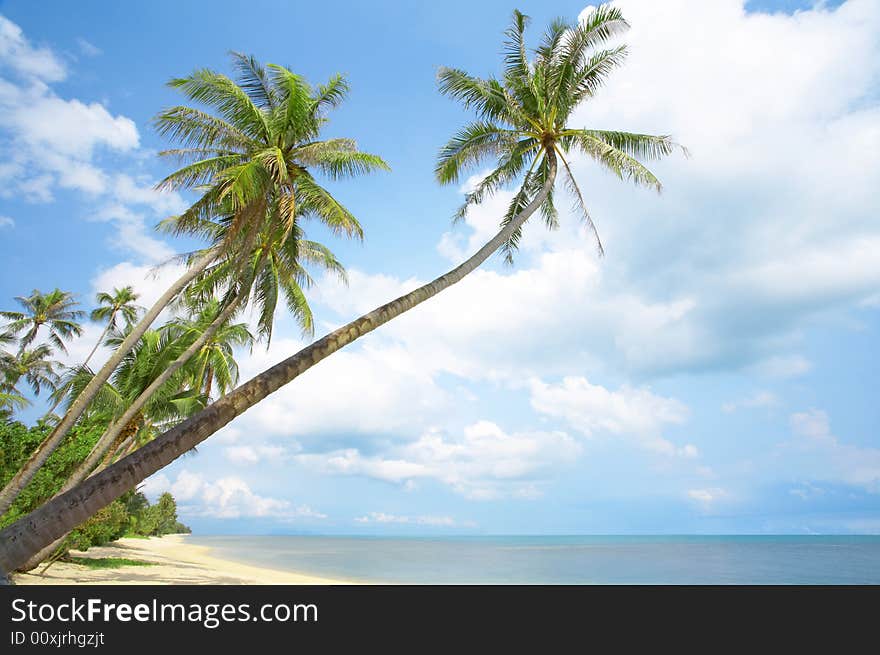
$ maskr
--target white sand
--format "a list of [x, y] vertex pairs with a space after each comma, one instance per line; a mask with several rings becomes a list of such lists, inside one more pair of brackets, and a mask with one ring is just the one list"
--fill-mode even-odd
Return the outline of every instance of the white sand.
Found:
[[72, 551], [71, 555], [94, 558], [111, 557], [153, 562], [153, 566], [125, 566], [114, 569], [93, 569], [71, 563], [55, 562], [44, 575], [39, 575], [40, 567], [27, 574], [14, 574], [13, 582], [20, 585], [83, 584], [131, 584], [135, 585], [192, 584], [350, 584], [344, 581], [242, 564], [210, 556], [210, 548], [187, 543], [186, 535], [169, 535], [161, 538], [138, 539], [124, 538], [106, 546], [92, 548], [83, 553]]

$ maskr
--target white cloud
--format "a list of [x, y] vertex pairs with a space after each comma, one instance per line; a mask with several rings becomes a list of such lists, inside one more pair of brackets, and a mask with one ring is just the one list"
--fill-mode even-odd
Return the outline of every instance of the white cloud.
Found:
[[111, 239], [111, 244], [118, 249], [131, 252], [141, 257], [144, 262], [159, 263], [166, 261], [174, 256], [175, 252], [168, 244], [148, 234], [144, 215], [134, 211], [124, 204], [113, 203], [105, 206], [92, 216], [92, 220], [113, 222], [117, 227], [117, 232]]
[[771, 392], [765, 391], [759, 391], [752, 395], [735, 401], [731, 401], [723, 404], [721, 409], [726, 413], [732, 413], [740, 409], [769, 408], [778, 406], [779, 400], [777, 396]]
[[15, 227], [15, 221], [10, 217], [0, 215], [0, 229], [5, 228], [11, 228]]
[[782, 446], [781, 455], [790, 466], [796, 466], [802, 477], [808, 477], [815, 481], [840, 482], [861, 487], [870, 492], [876, 493], [880, 492], [880, 448], [860, 446], [841, 441], [832, 431], [830, 418], [826, 411], [813, 408], [806, 411], [793, 413], [789, 418], [792, 431], [798, 439]]
[[777, 378], [791, 378], [800, 376], [805, 374], [812, 369], [812, 363], [806, 358], [800, 355], [783, 355], [779, 356], [771, 356], [757, 363], [749, 369], [750, 371], [764, 377]]
[[698, 504], [702, 510], [707, 512], [711, 510], [718, 502], [729, 498], [729, 494], [725, 489], [717, 488], [710, 488], [692, 489], [687, 492], [687, 497]]
[[[160, 267], [142, 266], [127, 262], [122, 262], [107, 269], [98, 272], [91, 281], [92, 290], [85, 302], [90, 303], [98, 292], [110, 292], [115, 288], [121, 288], [130, 285], [139, 296], [137, 304], [146, 308], [151, 307], [173, 282], [183, 274], [184, 269], [183, 265], [171, 264]], [[83, 325], [83, 333], [81, 337], [72, 341], [68, 347], [68, 354], [58, 353], [58, 359], [66, 365], [82, 364], [103, 331], [104, 325], [90, 322]], [[97, 351], [88, 364], [95, 371], [106, 361], [110, 354], [110, 350], [102, 346]], [[170, 316], [169, 310], [164, 310], [153, 325], [159, 325]]]
[[[52, 202], [56, 189], [70, 189], [85, 193], [95, 210], [91, 219], [113, 222], [118, 231], [110, 243], [120, 248], [134, 252], [145, 261], [156, 262], [167, 258], [174, 253], [164, 242], [147, 233], [147, 222], [178, 212], [186, 205], [178, 193], [159, 193], [152, 189], [153, 181], [111, 171], [104, 161], [105, 155], [136, 154], [140, 145], [139, 132], [134, 122], [126, 116], [112, 114], [103, 103], [60, 97], [49, 84], [64, 78], [64, 68], [51, 50], [32, 47], [15, 24], [0, 16], [0, 69], [10, 69], [18, 74], [17, 80], [0, 77], [0, 131], [6, 134], [8, 155], [0, 166], [0, 197], [20, 197], [33, 202]], [[80, 39], [80, 47], [88, 54], [95, 54], [93, 46]]]
[[[451, 527], [459, 525], [454, 518], [447, 516], [414, 516], [398, 515], [381, 512], [369, 512], [368, 514], [354, 519], [355, 523], [364, 524], [404, 524], [437, 527]], [[473, 522], [466, 522], [467, 527], [473, 527]]]
[[[612, 359], [623, 367], [640, 368], [670, 360], [680, 353], [700, 349], [699, 338], [680, 320], [693, 309], [693, 301], [684, 297], [650, 303], [629, 292], [601, 295], [604, 273], [592, 256], [570, 248], [541, 254], [532, 266], [503, 273], [490, 270], [477, 270], [460, 283], [383, 327], [375, 338], [402, 344], [424, 367], [474, 379], [500, 379], [563, 374], [578, 364], [594, 368]], [[412, 279], [401, 281], [382, 274], [373, 276], [352, 270], [348, 288], [329, 278], [322, 283], [319, 298], [342, 316], [353, 317], [418, 286], [422, 281]]]
[[320, 454], [304, 454], [296, 456], [297, 462], [330, 474], [360, 475], [399, 484], [422, 479], [438, 480], [464, 496], [474, 499], [491, 499], [507, 496], [532, 497], [540, 494], [539, 485], [557, 471], [571, 464], [581, 452], [581, 446], [563, 432], [520, 432], [509, 434], [492, 422], [480, 421], [466, 427], [459, 436], [445, 435], [438, 431], [429, 431], [417, 440], [390, 448], [382, 455], [363, 455], [358, 449], [348, 449]]
[[62, 80], [66, 75], [65, 67], [50, 49], [34, 47], [25, 37], [21, 29], [17, 25], [0, 15], [0, 66], [11, 68], [21, 75], [30, 76], [50, 82]]
[[285, 448], [278, 446], [265, 445], [255, 446], [231, 446], [224, 448], [223, 454], [226, 459], [235, 464], [240, 465], [253, 465], [263, 462], [277, 462], [285, 453]]
[[826, 494], [826, 490], [821, 487], [806, 482], [804, 485], [790, 489], [789, 493], [794, 496], [798, 497], [805, 501], [824, 496]]
[[245, 481], [235, 476], [226, 476], [213, 481], [207, 481], [201, 474], [191, 473], [185, 469], [178, 473], [177, 479], [172, 483], [163, 473], [153, 476], [146, 481], [143, 489], [146, 494], [153, 497], [165, 491], [169, 491], [179, 503], [181, 510], [190, 515], [226, 519], [249, 517], [271, 517], [285, 520], [304, 519], [325, 519], [326, 515], [316, 511], [306, 505], [295, 506], [287, 500], [263, 496], [254, 493]]
[[[278, 391], [241, 419], [242, 424], [264, 435], [363, 434], [411, 434], [413, 430], [419, 431], [443, 416], [450, 406], [449, 394], [438, 385], [430, 368], [424, 366], [413, 354], [398, 346], [365, 342], [361, 348], [341, 351], [310, 369], [294, 382]], [[298, 351], [304, 345], [301, 341], [277, 336], [268, 351], [259, 348], [240, 365], [243, 380], [264, 370], [281, 359]]]
[[826, 441], [833, 438], [830, 429], [830, 421], [826, 412], [815, 409], [811, 409], [807, 411], [791, 414], [790, 421], [793, 430], [797, 435], [806, 436], [819, 441]]
[[[812, 364], [795, 350], [807, 322], [831, 310], [862, 305], [880, 285], [880, 236], [872, 190], [880, 186], [880, 110], [876, 106], [876, 84], [880, 78], [880, 54], [875, 36], [880, 21], [877, 3], [853, 0], [836, 9], [820, 7], [792, 15], [745, 13], [741, 0], [653, 2], [648, 0], [623, 0], [619, 5], [635, 28], [626, 36], [632, 55], [593, 102], [578, 110], [571, 123], [673, 134], [695, 152], [692, 161], [674, 158], [655, 167], [668, 184], [662, 198], [617, 183], [581, 160], [574, 163], [607, 246], [608, 257], [597, 263], [591, 239], [564, 210], [562, 230], [548, 234], [538, 219], [527, 223], [516, 270], [499, 273], [484, 269], [382, 329], [382, 337], [404, 345], [424, 366], [475, 379], [550, 377], [585, 369], [642, 376], [721, 369], [773, 377], [792, 377], [806, 373]], [[324, 287], [326, 301], [345, 317], [366, 311], [422, 282], [354, 271], [350, 289]], [[511, 193], [499, 193], [467, 216], [463, 229], [443, 234], [437, 250], [456, 262], [493, 234]], [[680, 15], [687, 15], [697, 34], [680, 39]], [[854, 45], [862, 48], [859, 67], [850, 65]]]
[[145, 307], [149, 307], [154, 304], [173, 282], [181, 276], [185, 270], [185, 266], [181, 264], [170, 264], [158, 267], [146, 265], [139, 265], [129, 262], [121, 262], [113, 266], [98, 272], [92, 280], [92, 291], [96, 293], [130, 285], [139, 296], [137, 303]]
[[[128, 117], [111, 115], [104, 106], [98, 103], [84, 103], [77, 99], [65, 100], [53, 94], [43, 87], [32, 88], [21, 92], [17, 104], [7, 104], [9, 112], [3, 120], [5, 126], [15, 130], [18, 138], [29, 146], [48, 150], [41, 153], [50, 157], [49, 168], [63, 174], [62, 166], [66, 164], [81, 164], [89, 160], [96, 148], [105, 147], [112, 150], [127, 151], [139, 146], [139, 135], [134, 122]], [[86, 187], [89, 191], [100, 190]]]
[[548, 384], [536, 379], [530, 380], [531, 405], [539, 413], [563, 419], [571, 427], [589, 437], [595, 435], [620, 435], [632, 437], [644, 448], [666, 455], [697, 456], [697, 449], [689, 444], [679, 448], [661, 436], [661, 431], [668, 425], [683, 424], [688, 418], [688, 408], [678, 400], [656, 395], [647, 388], [633, 388], [625, 385], [615, 392], [598, 385], [591, 384], [585, 377], [568, 376], [557, 384]]

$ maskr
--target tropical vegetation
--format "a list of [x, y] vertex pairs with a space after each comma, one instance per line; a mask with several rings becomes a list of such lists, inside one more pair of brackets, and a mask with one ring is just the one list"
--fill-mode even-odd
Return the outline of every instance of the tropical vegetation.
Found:
[[[93, 516], [112, 524], [97, 539], [122, 530], [120, 507], [143, 480], [198, 445], [236, 417], [325, 358], [467, 277], [498, 250], [512, 262], [527, 222], [537, 213], [550, 230], [558, 226], [557, 181], [561, 181], [602, 254], [602, 242], [572, 168], [572, 157], [588, 158], [619, 178], [659, 191], [660, 181], [644, 164], [680, 149], [669, 137], [585, 127], [576, 123], [575, 109], [593, 98], [610, 73], [623, 62], [627, 48], [612, 42], [629, 27], [618, 9], [603, 5], [576, 22], [552, 21], [535, 49], [526, 48], [527, 17], [516, 11], [505, 35], [502, 71], [498, 77], [477, 77], [455, 67], [438, 70], [439, 90], [474, 115], [440, 150], [435, 172], [439, 184], [457, 184], [465, 174], [489, 165], [489, 170], [467, 195], [456, 219], [503, 188], [514, 191], [496, 234], [464, 262], [419, 288], [377, 308], [322, 337], [238, 387], [233, 355], [256, 340], [270, 340], [279, 300], [292, 313], [307, 336], [316, 324], [307, 302], [311, 267], [345, 276], [343, 267], [328, 248], [305, 238], [305, 222], [315, 219], [339, 236], [362, 238], [364, 232], [355, 217], [322, 184], [388, 167], [378, 156], [361, 152], [350, 138], [319, 139], [329, 111], [343, 102], [349, 86], [341, 75], [315, 87], [288, 69], [234, 53], [235, 79], [203, 68], [169, 83], [192, 103], [163, 110], [155, 120], [156, 129], [177, 146], [160, 154], [181, 164], [159, 184], [159, 189], [195, 191], [199, 196], [188, 209], [160, 224], [167, 233], [203, 239], [205, 247], [182, 255], [189, 268], [141, 318], [127, 319], [123, 330], [108, 323], [134, 301], [116, 292], [98, 300], [107, 310], [95, 317], [108, 322], [104, 341], [112, 353], [97, 373], [84, 365], [68, 368], [59, 376], [35, 365], [36, 386], [10, 362], [4, 388], [6, 412], [20, 406], [22, 380], [36, 391], [50, 385], [64, 413], [51, 430], [43, 423], [31, 449], [15, 450], [14, 470], [0, 495], [0, 513], [7, 512], [0, 538], [0, 569], [10, 572], [61, 550]], [[51, 343], [60, 348], [74, 335], [72, 308], [63, 295], [51, 297], [56, 323], [36, 300], [17, 316], [7, 312], [7, 339], [28, 339], [11, 358], [22, 356], [45, 327]], [[256, 336], [232, 319], [247, 305], [256, 309]], [[31, 505], [30, 489], [66, 461], [64, 469]], [[151, 327], [161, 311], [171, 307], [186, 310], [163, 326]]]

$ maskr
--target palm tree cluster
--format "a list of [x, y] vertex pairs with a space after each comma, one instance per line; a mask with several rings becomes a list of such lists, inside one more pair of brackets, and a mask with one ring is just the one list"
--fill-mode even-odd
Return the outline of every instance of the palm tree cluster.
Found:
[[[0, 574], [45, 556], [65, 533], [326, 357], [455, 284], [500, 250], [510, 262], [521, 240], [523, 226], [537, 212], [550, 229], [558, 225], [556, 185], [560, 173], [577, 212], [604, 251], [571, 164], [574, 156], [593, 161], [617, 177], [660, 191], [660, 182], [642, 161], [662, 158], [679, 148], [669, 137], [590, 128], [574, 123], [578, 105], [592, 101], [609, 74], [624, 61], [626, 46], [611, 44], [628, 26], [619, 10], [602, 5], [576, 23], [554, 20], [535, 49], [525, 46], [528, 17], [517, 11], [505, 36], [502, 75], [482, 78], [453, 67], [439, 69], [439, 92], [459, 102], [475, 116], [440, 151], [435, 171], [439, 184], [457, 183], [466, 172], [491, 164], [491, 169], [469, 193], [455, 219], [500, 190], [514, 191], [497, 233], [463, 263], [415, 290], [381, 306], [317, 340], [238, 387], [234, 350], [271, 337], [279, 302], [288, 309], [306, 336], [313, 333], [315, 321], [306, 299], [313, 269], [345, 277], [344, 268], [327, 246], [306, 239], [306, 222], [316, 220], [336, 235], [360, 239], [364, 232], [355, 216], [325, 188], [324, 183], [388, 168], [380, 157], [360, 151], [353, 139], [320, 139], [329, 112], [345, 99], [349, 85], [339, 74], [314, 87], [284, 66], [262, 65], [252, 57], [233, 52], [234, 79], [204, 68], [168, 83], [192, 104], [166, 108], [154, 120], [158, 132], [176, 143], [160, 155], [177, 160], [181, 166], [158, 184], [159, 189], [195, 191], [197, 199], [187, 210], [160, 223], [165, 232], [202, 239], [204, 247], [180, 256], [188, 265], [185, 273], [143, 314], [122, 309], [135, 300], [115, 293], [100, 298], [102, 312], [92, 314], [107, 324], [102, 340], [112, 351], [102, 368], [94, 373], [84, 364], [59, 373], [34, 366], [33, 379], [12, 366], [3, 390], [14, 405], [23, 379], [36, 391], [50, 385], [62, 411], [56, 427], [0, 494], [0, 515], [76, 423], [86, 417], [103, 416], [108, 428], [57, 497], [0, 532]], [[44, 327], [57, 348], [78, 331], [71, 303], [59, 297], [27, 305], [25, 314], [4, 313], [10, 336], [22, 340], [17, 358]], [[256, 335], [232, 320], [245, 306], [254, 309]], [[168, 307], [186, 310], [157, 329], [151, 326]], [[56, 308], [57, 322], [51, 322], [44, 305]], [[122, 317], [125, 327], [110, 323]]]

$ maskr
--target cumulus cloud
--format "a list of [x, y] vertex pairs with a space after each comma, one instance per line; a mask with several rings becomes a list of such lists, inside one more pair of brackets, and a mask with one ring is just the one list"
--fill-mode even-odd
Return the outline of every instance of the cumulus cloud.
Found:
[[[148, 308], [153, 305], [174, 281], [184, 273], [184, 265], [172, 264], [157, 267], [145, 265], [137, 265], [130, 262], [122, 262], [98, 272], [91, 281], [91, 291], [89, 301], [99, 292], [107, 292], [130, 285], [139, 296], [137, 304]], [[93, 323], [84, 323], [82, 336], [69, 344], [67, 353], [57, 353], [59, 361], [69, 366], [80, 364], [84, 361], [103, 331], [104, 325]], [[90, 367], [98, 367], [106, 361], [110, 354], [109, 349], [100, 346], [90, 362]], [[167, 309], [158, 318], [156, 324], [160, 324], [170, 316]]]
[[226, 459], [235, 464], [240, 465], [253, 465], [263, 462], [277, 462], [286, 452], [284, 448], [279, 446], [265, 445], [254, 446], [242, 445], [240, 446], [231, 446], [224, 448], [223, 454]]
[[[114, 115], [103, 103], [62, 97], [50, 85], [65, 78], [67, 69], [50, 49], [33, 47], [16, 24], [0, 16], [0, 135], [4, 140], [4, 150], [8, 155], [0, 166], [0, 197], [18, 196], [33, 202], [52, 202], [56, 189], [68, 189], [84, 193], [96, 208], [91, 219], [112, 222], [118, 232], [110, 242], [117, 247], [133, 252], [145, 261], [156, 262], [167, 258], [173, 253], [162, 241], [147, 233], [146, 222], [180, 211], [185, 204], [177, 193], [159, 193], [152, 189], [153, 181], [111, 171], [104, 157], [137, 153], [141, 138], [134, 121], [124, 115]], [[80, 46], [85, 54], [96, 54], [94, 47], [81, 39]]]
[[286, 520], [303, 519], [326, 519], [326, 515], [313, 509], [306, 505], [295, 506], [287, 500], [264, 496], [254, 493], [246, 482], [239, 477], [228, 476], [212, 481], [197, 473], [191, 473], [185, 469], [179, 472], [176, 481], [172, 482], [163, 474], [154, 475], [145, 482], [143, 492], [149, 496], [154, 497], [165, 491], [169, 491], [180, 504], [181, 510], [192, 516], [200, 516], [224, 519], [231, 519], [247, 517], [269, 517]]
[[[573, 164], [606, 242], [608, 256], [598, 263], [590, 238], [564, 210], [561, 230], [549, 234], [538, 220], [527, 223], [515, 271], [480, 271], [383, 331], [462, 375], [559, 375], [563, 364], [649, 376], [723, 369], [774, 377], [802, 376], [812, 366], [797, 350], [804, 323], [833, 309], [861, 306], [880, 285], [880, 238], [872, 190], [880, 185], [880, 113], [875, 102], [880, 63], [876, 34], [880, 12], [875, 2], [852, 0], [835, 9], [821, 6], [792, 15], [747, 13], [741, 0], [715, 2], [627, 0], [618, 3], [634, 27], [625, 37], [632, 55], [595, 99], [577, 111], [571, 123], [673, 134], [694, 152], [693, 160], [674, 159], [655, 165], [667, 185], [663, 197], [627, 188], [579, 159]], [[470, 213], [463, 226], [442, 236], [437, 250], [456, 262], [493, 234], [511, 193], [500, 193]], [[366, 310], [421, 281], [353, 277], [350, 301], [330, 298], [346, 314]], [[699, 33], [680, 39], [682, 14]], [[853, 46], [864, 54], [858, 67], [850, 65]], [[427, 345], [414, 343], [428, 331], [436, 337]]]
[[298, 462], [329, 474], [360, 475], [399, 484], [409, 483], [424, 479], [437, 480], [463, 495], [473, 499], [493, 499], [506, 496], [530, 498], [541, 494], [541, 485], [557, 471], [571, 464], [581, 452], [581, 446], [567, 434], [560, 432], [520, 432], [509, 434], [490, 421], [480, 421], [466, 427], [459, 436], [430, 431], [414, 441], [393, 447], [379, 455], [365, 455], [355, 448], [317, 454], [309, 453], [296, 456]]
[[185, 267], [181, 264], [170, 264], [163, 266], [137, 265], [130, 262], [121, 262], [98, 272], [92, 280], [92, 292], [96, 293], [117, 287], [132, 286], [139, 295], [138, 304], [148, 307], [155, 303], [171, 284], [175, 280], [183, 274]]
[[63, 63], [50, 49], [33, 46], [24, 35], [19, 26], [0, 15], [0, 66], [10, 68], [20, 74], [51, 82], [62, 80], [66, 75], [66, 69]]
[[15, 225], [15, 221], [11, 217], [5, 216], [0, 215], [0, 228], [13, 228]]
[[698, 454], [695, 446], [688, 444], [679, 449], [660, 435], [665, 426], [684, 423], [688, 416], [688, 408], [675, 398], [666, 398], [655, 394], [648, 389], [625, 386], [614, 392], [599, 385], [591, 384], [585, 377], [568, 376], [557, 384], [548, 384], [536, 379], [530, 381], [531, 405], [539, 413], [563, 419], [570, 426], [588, 437], [597, 434], [623, 435], [635, 438], [639, 444], [650, 450], [667, 455], [694, 457]]
[[[262, 434], [302, 436], [336, 434], [366, 435], [370, 434], [407, 435], [417, 432], [441, 417], [450, 407], [450, 395], [437, 382], [430, 367], [425, 367], [414, 354], [399, 346], [367, 342], [360, 348], [338, 352], [305, 373], [292, 384], [283, 388], [262, 402], [256, 410], [241, 418], [243, 424]], [[268, 351], [259, 348], [241, 364], [242, 377], [246, 379], [300, 349], [305, 343], [291, 338], [276, 338]]]

